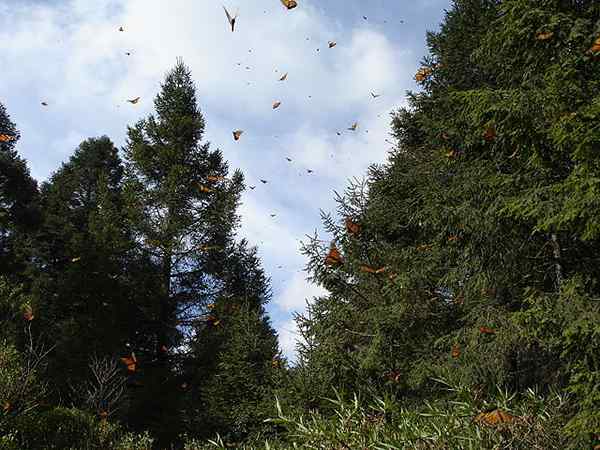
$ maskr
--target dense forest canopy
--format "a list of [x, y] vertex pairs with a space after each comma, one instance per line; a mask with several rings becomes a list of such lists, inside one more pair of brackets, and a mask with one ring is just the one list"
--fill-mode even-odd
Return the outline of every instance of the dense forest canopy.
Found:
[[[337, 214], [322, 214], [326, 236], [316, 235], [302, 246], [310, 278], [327, 290], [296, 318], [301, 335], [296, 364], [286, 363], [265, 309], [271, 297], [270, 281], [252, 244], [238, 237], [240, 196], [246, 186], [241, 170], [231, 171], [222, 153], [203, 140], [205, 123], [190, 70], [181, 59], [167, 75], [154, 102], [154, 112], [127, 128], [127, 143], [120, 152], [107, 136], [86, 139], [49, 180], [38, 186], [18, 152], [20, 134], [4, 106], [0, 106], [0, 268], [0, 318], [2, 325], [0, 360], [0, 449], [294, 448], [545, 449], [600, 449], [600, 128], [600, 4], [590, 0], [454, 0], [438, 31], [427, 33], [428, 53], [415, 77], [421, 89], [407, 94], [408, 104], [392, 113], [391, 131], [395, 143], [385, 164], [373, 165], [363, 180], [353, 180], [337, 199]], [[281, 2], [292, 11], [297, 2]]]

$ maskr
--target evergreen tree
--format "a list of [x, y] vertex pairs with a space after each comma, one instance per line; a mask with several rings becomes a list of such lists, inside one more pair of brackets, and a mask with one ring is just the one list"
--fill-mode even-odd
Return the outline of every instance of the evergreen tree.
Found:
[[30, 234], [36, 227], [39, 219], [37, 205], [38, 197], [37, 184], [31, 177], [25, 160], [19, 157], [15, 148], [20, 136], [15, 124], [11, 121], [4, 105], [0, 103], [0, 164], [0, 273], [23, 280], [23, 271], [25, 267], [30, 247]]
[[281, 379], [284, 362], [278, 350], [277, 337], [268, 320], [264, 307], [270, 298], [270, 290], [254, 248], [248, 249], [244, 240], [232, 248], [225, 261], [219, 278], [224, 281], [221, 290], [214, 304], [209, 305], [209, 320], [196, 329], [191, 365], [188, 376], [191, 380], [188, 397], [189, 410], [187, 414], [190, 433], [206, 438], [219, 434], [228, 442], [240, 442], [250, 434], [259, 432], [264, 420], [274, 413], [274, 391]]
[[149, 426], [158, 433], [160, 445], [172, 441], [181, 430], [181, 419], [178, 414], [181, 396], [176, 369], [184, 355], [184, 349], [193, 329], [208, 318], [207, 305], [214, 302], [220, 291], [221, 283], [218, 278], [228, 249], [233, 241], [233, 232], [239, 221], [236, 211], [243, 185], [243, 176], [238, 170], [228, 179], [228, 167], [219, 150], [211, 150], [208, 143], [201, 143], [205, 125], [203, 116], [197, 104], [195, 88], [189, 71], [181, 60], [168, 74], [155, 101], [156, 116], [152, 115], [128, 129], [128, 140], [125, 150], [130, 219], [138, 241], [160, 270], [160, 286], [151, 298], [155, 302], [154, 315], [150, 317], [153, 348], [139, 349], [140, 366], [144, 373], [144, 393], [135, 416], [142, 426]]
[[307, 341], [300, 351], [301, 384], [307, 402], [323, 393], [322, 385], [369, 391], [386, 389], [408, 401], [443, 396], [431, 379], [439, 377], [469, 385], [482, 403], [498, 385], [521, 394], [531, 387], [567, 389], [578, 401], [566, 431], [581, 436], [600, 428], [597, 410], [599, 368], [597, 356], [598, 310], [598, 167], [596, 114], [599, 95], [598, 50], [600, 7], [594, 2], [513, 0], [505, 2], [456, 0], [439, 32], [428, 35], [431, 54], [416, 77], [425, 90], [409, 95], [409, 106], [393, 115], [393, 132], [399, 143], [386, 165], [371, 168], [366, 186], [352, 186], [338, 204], [342, 223], [327, 215], [324, 223], [340, 251], [340, 258], [325, 259], [328, 250], [315, 238], [306, 248], [314, 278], [332, 293], [316, 301], [299, 323]]
[[[55, 388], [55, 398], [76, 400], [72, 393], [89, 375], [88, 365], [92, 357], [116, 357], [126, 349], [126, 344], [137, 340], [143, 325], [139, 319], [144, 297], [138, 292], [143, 280], [135, 279], [136, 267], [144, 264], [137, 255], [124, 218], [122, 187], [123, 167], [116, 148], [107, 137], [89, 139], [81, 143], [71, 158], [42, 187], [42, 200], [43, 220], [37, 237], [36, 268], [34, 275], [34, 293], [36, 298], [35, 327], [42, 340], [51, 340], [56, 346], [49, 359], [49, 372]], [[150, 291], [153, 284], [145, 284]]]

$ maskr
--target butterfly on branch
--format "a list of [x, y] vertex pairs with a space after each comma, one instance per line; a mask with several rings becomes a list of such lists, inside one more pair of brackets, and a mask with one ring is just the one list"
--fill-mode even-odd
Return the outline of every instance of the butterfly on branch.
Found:
[[329, 266], [341, 265], [344, 262], [342, 257], [340, 253], [334, 243], [331, 243], [330, 249], [325, 259], [325, 264]]

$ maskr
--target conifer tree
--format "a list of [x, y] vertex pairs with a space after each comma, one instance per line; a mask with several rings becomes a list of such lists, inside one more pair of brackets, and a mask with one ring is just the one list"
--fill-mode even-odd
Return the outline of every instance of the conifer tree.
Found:
[[[90, 359], [94, 357], [117, 357], [138, 335], [140, 329], [138, 308], [143, 308], [143, 295], [139, 295], [140, 283], [134, 278], [137, 266], [141, 265], [124, 218], [122, 187], [123, 167], [116, 148], [107, 137], [89, 139], [81, 143], [71, 158], [42, 187], [42, 205], [43, 217], [36, 241], [36, 268], [33, 273], [36, 310], [33, 323], [40, 339], [49, 340], [56, 348], [49, 356], [49, 374], [53, 382], [55, 398], [61, 398], [66, 402], [75, 400], [73, 391], [88, 377]], [[147, 289], [151, 290], [151, 284], [146, 284]]]
[[214, 302], [220, 291], [218, 276], [228, 248], [233, 241], [233, 232], [239, 221], [236, 212], [240, 194], [243, 188], [243, 175], [238, 171], [228, 178], [228, 167], [219, 150], [211, 150], [208, 143], [201, 143], [206, 123], [197, 104], [195, 88], [189, 70], [180, 59], [172, 71], [168, 73], [154, 104], [157, 113], [129, 128], [125, 153], [130, 220], [137, 240], [159, 268], [159, 288], [152, 297], [155, 314], [150, 318], [153, 348], [139, 349], [140, 368], [144, 373], [144, 401], [140, 402], [136, 417], [159, 433], [160, 442], [170, 442], [180, 432], [181, 420], [178, 415], [180, 394], [175, 368], [183, 356], [182, 348], [198, 323], [206, 321], [208, 316], [207, 305]]
[[307, 341], [300, 350], [306, 402], [315, 396], [313, 388], [324, 385], [352, 390], [389, 390], [405, 399], [444, 395], [431, 380], [440, 377], [471, 386], [473, 393], [483, 401], [498, 386], [521, 394], [531, 387], [564, 389], [575, 394], [578, 402], [566, 431], [581, 435], [599, 429], [599, 417], [591, 402], [598, 398], [598, 345], [593, 337], [598, 319], [598, 224], [597, 205], [598, 153], [593, 151], [599, 135], [593, 121], [597, 119], [600, 7], [594, 2], [513, 0], [505, 2], [456, 0], [439, 32], [428, 35], [430, 53], [416, 77], [424, 91], [409, 94], [409, 106], [393, 115], [393, 132], [398, 144], [386, 165], [371, 168], [366, 186], [352, 186], [339, 203], [340, 221], [326, 215], [325, 225], [340, 252], [340, 258], [325, 259], [328, 249], [316, 238], [306, 248], [314, 278], [332, 293], [316, 301], [299, 323]]
[[31, 177], [25, 160], [19, 157], [15, 148], [20, 136], [19, 132], [8, 114], [4, 105], [0, 103], [0, 155], [0, 273], [23, 280], [23, 271], [25, 267], [30, 247], [30, 236], [37, 225], [39, 217], [37, 205], [38, 197], [37, 184]]

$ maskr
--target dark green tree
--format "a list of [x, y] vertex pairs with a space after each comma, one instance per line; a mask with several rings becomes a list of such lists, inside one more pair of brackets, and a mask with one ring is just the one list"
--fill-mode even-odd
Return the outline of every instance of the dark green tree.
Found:
[[[598, 189], [599, 171], [597, 121], [599, 90], [598, 65], [599, 5], [592, 1], [456, 0], [439, 32], [428, 34], [430, 53], [418, 78], [424, 90], [409, 94], [409, 106], [394, 114], [392, 131], [398, 143], [387, 164], [371, 168], [366, 185], [353, 185], [339, 201], [340, 221], [325, 215], [325, 225], [344, 260], [324, 263], [328, 248], [316, 238], [306, 246], [311, 274], [332, 293], [316, 301], [299, 323], [307, 342], [301, 349], [300, 363], [305, 402], [317, 398], [329, 387], [370, 392], [390, 391], [407, 402], [443, 396], [431, 379], [439, 377], [467, 384], [482, 402], [497, 386], [522, 394], [531, 387], [563, 389], [574, 396], [573, 414], [564, 420], [575, 444], [600, 428], [597, 410], [599, 367], [597, 337], [598, 305]], [[344, 226], [346, 217], [360, 227]]]
[[19, 157], [15, 148], [20, 136], [19, 132], [8, 114], [4, 105], [0, 102], [0, 273], [23, 280], [23, 274], [30, 251], [30, 236], [37, 226], [39, 219], [37, 203], [38, 199], [37, 183], [31, 177], [25, 160]]

